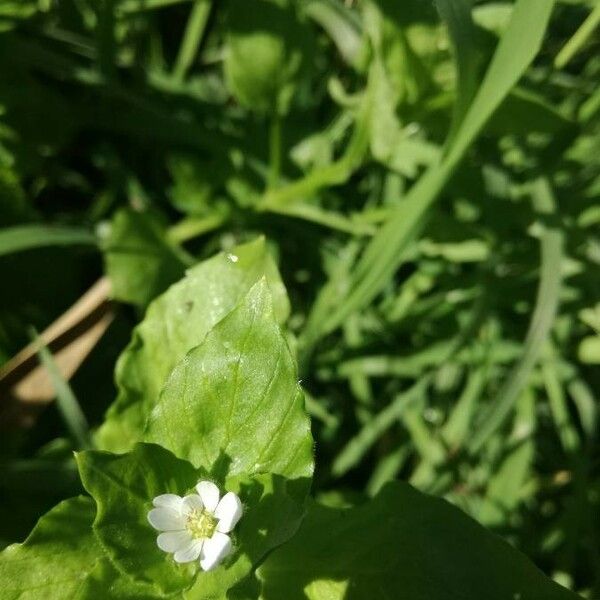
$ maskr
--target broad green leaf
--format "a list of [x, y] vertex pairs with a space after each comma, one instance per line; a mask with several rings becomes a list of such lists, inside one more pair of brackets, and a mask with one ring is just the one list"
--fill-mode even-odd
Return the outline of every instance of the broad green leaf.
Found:
[[263, 583], [262, 600], [343, 600], [387, 600], [391, 598], [418, 600], [457, 600], [474, 599], [499, 600], [568, 600], [578, 597], [546, 578], [526, 557], [445, 501], [425, 495], [402, 483], [388, 484], [372, 502], [352, 509], [336, 509], [313, 505], [295, 537], [271, 555], [258, 571]]
[[5, 228], [0, 231], [0, 257], [6, 255], [31, 249], [52, 246], [62, 246], [73, 245], [96, 246], [96, 237], [86, 229], [40, 225], [21, 225]]
[[106, 421], [97, 433], [97, 444], [103, 449], [118, 452], [126, 451], [139, 441], [148, 415], [158, 400], [159, 393], [172, 369], [189, 351], [203, 340], [207, 332], [226, 315], [261, 277], [266, 277], [273, 295], [275, 314], [279, 322], [284, 322], [289, 312], [289, 302], [276, 266], [270, 256], [263, 237], [237, 247], [229, 253], [222, 253], [190, 269], [184, 278], [151, 304], [143, 321], [135, 330], [131, 342], [120, 358], [116, 368], [116, 379], [119, 390], [118, 398], [108, 411]]
[[113, 565], [107, 557], [100, 561], [96, 565], [86, 578], [79, 593], [78, 600], [127, 600], [157, 600], [165, 597], [157, 588], [150, 585], [135, 581], [119, 572]]
[[265, 474], [227, 478], [224, 489], [236, 492], [244, 504], [244, 514], [234, 531], [235, 547], [233, 555], [219, 568], [207, 573], [199, 573], [193, 586], [184, 593], [185, 600], [210, 600], [223, 597], [228, 590], [232, 590], [232, 597], [236, 598], [241, 592], [239, 587], [269, 551], [290, 539], [296, 532], [304, 513], [304, 506], [308, 480], [304, 479], [292, 481], [278, 475]]
[[93, 527], [97, 537], [117, 568], [141, 583], [154, 584], [165, 592], [174, 592], [182, 590], [190, 585], [195, 569], [192, 565], [178, 565], [156, 546], [157, 533], [148, 523], [147, 514], [152, 508], [152, 498], [165, 493], [186, 494], [199, 480], [198, 472], [187, 462], [180, 460], [159, 446], [140, 444], [131, 452], [123, 455], [116, 455], [104, 452], [88, 451], [76, 455], [83, 485], [96, 502], [97, 512]]
[[42, 598], [49, 600], [56, 600], [80, 598], [80, 589], [91, 573], [104, 558], [102, 550], [92, 531], [92, 524], [94, 517], [94, 503], [88, 497], [77, 497], [62, 502], [41, 518], [37, 525], [24, 543], [11, 545], [0, 554], [0, 600], [35, 600]]
[[309, 421], [304, 411], [303, 396], [297, 380], [296, 365], [277, 322], [268, 285], [263, 279], [251, 289], [236, 309], [211, 330], [202, 344], [190, 352], [173, 370], [148, 421], [144, 440], [160, 444], [193, 464], [217, 475], [276, 473], [289, 478], [310, 477], [313, 469], [312, 444]]
[[184, 275], [186, 263], [182, 254], [167, 242], [166, 232], [157, 219], [149, 214], [125, 210], [117, 212], [111, 225], [109, 238], [103, 242], [107, 274], [111, 280], [113, 297], [118, 300], [135, 304], [144, 307], [159, 294]]
[[[243, 580], [268, 551], [289, 539], [297, 529], [303, 510], [306, 486], [304, 481], [290, 481], [278, 475], [265, 474], [250, 476], [242, 475], [218, 480], [221, 490], [235, 491], [244, 504], [244, 515], [231, 535], [234, 540], [234, 551], [218, 568], [206, 573], [201, 571], [197, 562], [180, 565], [156, 546], [157, 532], [147, 523], [147, 513], [152, 507], [152, 498], [163, 493], [185, 494], [193, 491], [193, 486], [208, 475], [204, 470], [196, 470], [190, 463], [175, 458], [170, 452], [156, 445], [138, 444], [132, 452], [122, 455], [91, 451], [78, 454], [78, 463], [84, 485], [96, 501], [97, 511], [94, 529], [103, 546], [116, 566], [134, 580], [135, 585], [156, 585], [166, 593], [179, 593], [192, 586], [185, 594], [186, 598], [203, 599], [224, 597], [225, 592]], [[96, 590], [111, 575], [110, 569], [104, 566], [97, 568], [89, 587]], [[131, 596], [136, 588], [126, 586], [125, 581], [116, 581], [114, 586]]]

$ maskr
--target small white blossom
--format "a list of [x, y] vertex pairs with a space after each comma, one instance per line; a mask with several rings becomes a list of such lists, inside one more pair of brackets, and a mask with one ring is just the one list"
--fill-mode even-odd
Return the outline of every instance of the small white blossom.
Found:
[[163, 551], [174, 554], [174, 560], [179, 563], [187, 563], [199, 559], [200, 566], [205, 572], [213, 569], [231, 552], [232, 543], [229, 535], [241, 517], [243, 511], [241, 501], [235, 493], [229, 491], [221, 499], [218, 487], [210, 481], [200, 481], [196, 486], [197, 494], [191, 494], [184, 497], [173, 494], [162, 494], [153, 499], [154, 508], [148, 512], [147, 518], [152, 527], [161, 532], [157, 539], [157, 545]]

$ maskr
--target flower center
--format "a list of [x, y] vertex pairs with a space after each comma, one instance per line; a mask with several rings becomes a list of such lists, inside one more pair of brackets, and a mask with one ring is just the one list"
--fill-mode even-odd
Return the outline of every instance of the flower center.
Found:
[[216, 528], [217, 522], [213, 515], [205, 510], [195, 509], [188, 516], [186, 525], [188, 530], [194, 538], [211, 538]]

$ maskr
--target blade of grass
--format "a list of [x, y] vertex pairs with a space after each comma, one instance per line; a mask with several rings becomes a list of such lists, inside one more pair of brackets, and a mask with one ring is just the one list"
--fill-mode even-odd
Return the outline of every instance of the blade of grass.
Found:
[[582, 24], [563, 47], [557, 55], [554, 62], [554, 66], [559, 69], [564, 68], [584, 45], [592, 34], [600, 22], [600, 4], [597, 4]]
[[51, 353], [41, 338], [33, 328], [30, 333], [33, 342], [38, 344], [38, 355], [41, 362], [47, 370], [55, 390], [58, 409], [74, 442], [79, 449], [91, 449], [93, 446], [86, 418], [71, 388], [66, 380], [62, 377]]
[[387, 482], [394, 479], [410, 455], [411, 450], [408, 444], [403, 444], [379, 461], [369, 480], [367, 487], [367, 494], [370, 496], [375, 496]]
[[486, 381], [486, 367], [479, 367], [470, 374], [463, 391], [442, 430], [442, 437], [451, 450], [459, 448], [466, 438], [468, 433], [477, 403], [484, 389]]
[[[541, 272], [536, 302], [529, 328], [524, 342], [522, 359], [512, 369], [498, 393], [491, 408], [471, 440], [469, 447], [472, 453], [476, 454], [494, 433], [502, 426], [512, 410], [515, 403], [527, 384], [533, 370], [540, 358], [545, 344], [548, 339], [557, 312], [561, 285], [561, 264], [563, 253], [563, 236], [560, 230], [548, 227], [541, 235]], [[539, 179], [532, 190], [535, 204], [545, 212], [552, 211], [554, 202], [549, 185], [544, 179]]]
[[196, 0], [190, 14], [176, 60], [173, 72], [173, 76], [176, 81], [183, 81], [196, 56], [204, 35], [212, 7], [212, 0]]
[[116, 3], [116, 9], [117, 15], [135, 13], [161, 9], [173, 5], [185, 3], [188, 3], [192, 0], [122, 0]]
[[338, 418], [327, 411], [327, 410], [319, 400], [315, 398], [305, 390], [304, 392], [305, 406], [306, 410], [311, 417], [320, 421], [327, 427], [334, 428], [338, 425]]
[[551, 413], [554, 423], [556, 429], [564, 451], [568, 455], [573, 455], [580, 451], [581, 447], [581, 442], [576, 429], [572, 421], [567, 405], [567, 401], [562, 384], [556, 372], [556, 366], [554, 361], [551, 356], [542, 362], [541, 368], [542, 376], [547, 395]]
[[506, 524], [515, 511], [522, 500], [526, 490], [526, 482], [530, 476], [531, 469], [535, 453], [535, 445], [532, 438], [532, 434], [536, 427], [535, 396], [531, 389], [525, 389], [518, 400], [512, 435], [509, 441], [508, 450], [489, 481], [484, 499], [478, 515], [478, 520], [490, 527], [498, 527]]
[[577, 378], [568, 384], [568, 391], [574, 403], [578, 413], [581, 426], [587, 438], [588, 442], [592, 442], [595, 438], [597, 434], [599, 415], [599, 405], [590, 388], [582, 378]]
[[449, 145], [458, 127], [467, 113], [470, 105], [477, 90], [480, 56], [478, 46], [476, 42], [476, 30], [471, 15], [471, 3], [465, 0], [436, 0], [435, 4], [441, 17], [446, 23], [454, 46], [457, 75], [457, 88], [452, 127], [445, 144]]
[[335, 476], [340, 477], [358, 464], [369, 449], [390, 426], [399, 419], [408, 408], [423, 397], [430, 382], [430, 376], [424, 376], [410, 388], [397, 396], [389, 405], [375, 416], [370, 422], [363, 426], [356, 436], [349, 441], [335, 459], [332, 465], [332, 472]]
[[48, 226], [42, 225], [21, 225], [7, 228], [0, 230], [0, 256], [35, 248], [50, 246], [85, 245], [95, 246], [97, 242], [96, 237], [89, 231], [77, 228]]
[[518, 81], [535, 57], [540, 47], [555, 0], [541, 0], [537, 2], [519, 0], [515, 6], [510, 23], [500, 42], [475, 98], [442, 159], [430, 167], [409, 192], [407, 196], [367, 246], [353, 273], [351, 291], [341, 302], [337, 303], [326, 320], [318, 322], [318, 332], [309, 332], [308, 339], [317, 339], [337, 328], [351, 312], [361, 309], [377, 296], [403, 261], [407, 247], [423, 228], [428, 212], [457, 166], [488, 120]]

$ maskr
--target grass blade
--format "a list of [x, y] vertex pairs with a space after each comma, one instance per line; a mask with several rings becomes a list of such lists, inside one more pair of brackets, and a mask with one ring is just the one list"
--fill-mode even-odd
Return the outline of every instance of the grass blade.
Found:
[[[469, 449], [476, 454], [487, 441], [505, 422], [518, 398], [525, 388], [533, 370], [540, 358], [545, 344], [548, 339], [557, 312], [561, 285], [561, 271], [560, 267], [563, 255], [563, 234], [559, 229], [548, 228], [543, 233], [541, 239], [541, 273], [536, 302], [529, 328], [525, 340], [522, 358], [508, 375], [485, 419], [472, 438]], [[539, 180], [533, 195], [538, 195], [538, 204], [553, 203], [551, 192], [545, 180]]]
[[337, 328], [351, 312], [361, 309], [377, 296], [404, 260], [404, 254], [409, 243], [418, 236], [424, 225], [428, 212], [464, 155], [481, 131], [484, 125], [521, 77], [538, 52], [555, 0], [541, 0], [537, 2], [519, 0], [515, 6], [510, 24], [500, 42], [478, 92], [445, 155], [437, 164], [432, 165], [411, 190], [386, 223], [378, 232], [366, 248], [353, 273], [351, 291], [348, 295], [335, 309], [326, 321], [320, 323], [321, 330], [318, 335], [326, 334]]
[[93, 446], [86, 418], [71, 388], [68, 383], [61, 375], [49, 349], [45, 345], [35, 330], [32, 330], [32, 340], [38, 344], [38, 354], [41, 362], [47, 370], [55, 390], [56, 394], [57, 405], [65, 423], [73, 440], [79, 449], [91, 449]]
[[406, 410], [423, 396], [431, 378], [424, 377], [406, 391], [398, 395], [392, 402], [361, 429], [357, 435], [350, 440], [334, 460], [332, 467], [332, 473], [338, 477], [344, 474], [359, 463], [362, 458], [370, 448], [389, 427], [402, 416]]
[[85, 245], [96, 245], [97, 241], [92, 233], [84, 229], [38, 225], [24, 225], [6, 228], [0, 231], [0, 256], [6, 255], [35, 248], [50, 246]]

